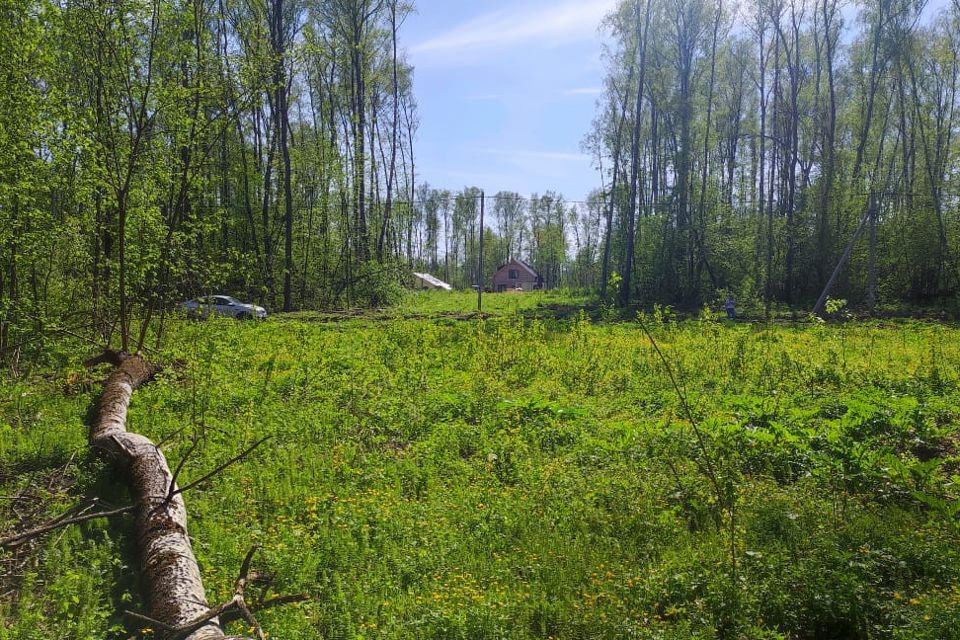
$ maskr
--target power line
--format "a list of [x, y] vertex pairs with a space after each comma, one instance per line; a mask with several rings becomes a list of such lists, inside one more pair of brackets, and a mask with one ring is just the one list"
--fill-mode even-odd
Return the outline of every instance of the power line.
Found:
[[[551, 198], [547, 196], [531, 197], [508, 192], [501, 192], [509, 195], [496, 194], [491, 196], [486, 196], [487, 200], [521, 202], [529, 204], [535, 202], [541, 203], [545, 198], [555, 204], [589, 206], [609, 203], [610, 194], [600, 192], [595, 200], [574, 200], [561, 197]], [[888, 188], [873, 192], [877, 195], [886, 198], [893, 198], [908, 195], [924, 195], [921, 191], [913, 190], [909, 191], [892, 188]], [[472, 200], [479, 201], [481, 195], [468, 195], [461, 192], [449, 192], [449, 202], [454, 205], [457, 200]], [[433, 199], [416, 198], [403, 200], [393, 200], [393, 205], [425, 205]], [[849, 195], [856, 197], [868, 197], [872, 191], [866, 188], [861, 190], [848, 191]]]
[[[555, 198], [547, 198], [555, 204], [561, 203], [565, 205], [577, 205], [588, 206], [594, 204], [602, 204], [606, 202], [608, 196], [604, 195], [598, 197], [597, 201], [577, 200], [572, 200], [561, 197]], [[545, 196], [534, 198], [513, 194], [515, 195], [503, 196], [496, 195], [490, 196], [486, 196], [486, 200], [505, 200], [517, 202], [525, 202], [528, 204], [532, 202], [541, 202]], [[450, 192], [450, 199], [454, 204], [457, 199], [464, 200], [474, 200], [479, 201], [482, 195], [465, 195], [461, 193]], [[420, 198], [416, 198], [411, 200], [393, 200], [393, 205], [407, 205], [416, 204], [423, 205], [431, 201]]]

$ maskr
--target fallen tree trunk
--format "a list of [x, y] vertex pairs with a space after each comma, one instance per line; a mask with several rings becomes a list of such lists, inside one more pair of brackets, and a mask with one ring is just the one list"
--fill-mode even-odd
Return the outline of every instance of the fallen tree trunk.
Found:
[[156, 374], [159, 368], [137, 355], [109, 352], [87, 364], [109, 362], [116, 367], [107, 379], [100, 399], [96, 418], [89, 435], [89, 444], [121, 467], [128, 474], [132, 501], [136, 508], [135, 526], [144, 588], [150, 612], [149, 618], [163, 624], [166, 635], [191, 640], [223, 640], [227, 638], [207, 601], [199, 569], [187, 531], [187, 517], [183, 497], [175, 486], [175, 479], [162, 452], [149, 438], [126, 430], [127, 411], [133, 392]]

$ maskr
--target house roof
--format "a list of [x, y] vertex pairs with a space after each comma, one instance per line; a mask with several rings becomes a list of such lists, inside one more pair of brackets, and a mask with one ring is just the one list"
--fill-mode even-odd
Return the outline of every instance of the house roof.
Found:
[[526, 263], [518, 259], [512, 259], [506, 263], [505, 263], [498, 268], [498, 272], [506, 267], [510, 265], [516, 265], [524, 269], [532, 276], [539, 279], [540, 275], [533, 267]]
[[417, 278], [434, 287], [449, 291], [453, 290], [452, 286], [427, 273], [422, 273], [414, 272], [413, 275]]

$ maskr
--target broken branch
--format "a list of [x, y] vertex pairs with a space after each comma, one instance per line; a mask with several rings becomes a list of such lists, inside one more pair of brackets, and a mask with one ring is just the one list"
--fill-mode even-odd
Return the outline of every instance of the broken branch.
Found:
[[58, 529], [100, 518], [108, 518], [129, 513], [135, 510], [137, 505], [129, 505], [120, 508], [104, 511], [89, 513], [71, 518], [64, 519], [62, 515], [55, 519], [35, 528], [0, 539], [0, 548], [10, 549], [15, 548], [34, 538]]

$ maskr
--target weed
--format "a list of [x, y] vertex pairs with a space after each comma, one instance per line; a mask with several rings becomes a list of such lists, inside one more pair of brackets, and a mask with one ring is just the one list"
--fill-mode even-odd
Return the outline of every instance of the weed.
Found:
[[[179, 479], [185, 486], [239, 451], [237, 443], [272, 437], [252, 461], [234, 466], [186, 496], [193, 539], [212, 601], [226, 600], [247, 546], [260, 542], [275, 592], [315, 594], [311, 604], [263, 612], [261, 620], [276, 638], [941, 638], [960, 628], [960, 539], [956, 441], [960, 329], [919, 323], [838, 323], [763, 327], [712, 322], [712, 315], [682, 322], [666, 307], [641, 316], [664, 361], [636, 322], [592, 322], [588, 315], [565, 310], [583, 301], [556, 293], [488, 297], [489, 319], [452, 317], [470, 306], [466, 296], [419, 295], [394, 308], [326, 323], [306, 314], [259, 323], [178, 323], [170, 331], [163, 358], [187, 361], [187, 369], [137, 391], [129, 413], [132, 427], [165, 444], [172, 466], [195, 448]], [[137, 606], [134, 542], [123, 522], [98, 522], [48, 537], [17, 562], [17, 590], [0, 588], [0, 639], [129, 637], [118, 612]], [[66, 354], [63, 369], [0, 383], [0, 496], [9, 497], [56, 476], [73, 454], [70, 489], [36, 508], [39, 519], [109, 485], [104, 468], [86, 456], [83, 418], [98, 385]], [[28, 503], [0, 499], [0, 522], [7, 523]], [[675, 372], [686, 401], [679, 400], [668, 371]], [[0, 554], [0, 572], [13, 565]]]

